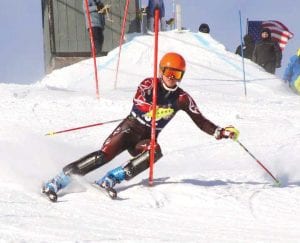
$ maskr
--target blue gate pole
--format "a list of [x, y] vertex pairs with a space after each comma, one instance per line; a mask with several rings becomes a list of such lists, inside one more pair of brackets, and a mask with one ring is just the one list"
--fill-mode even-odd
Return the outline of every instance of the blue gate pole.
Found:
[[240, 35], [241, 51], [242, 61], [243, 73], [244, 89], [245, 97], [247, 97], [246, 81], [245, 78], [245, 65], [244, 60], [243, 45], [243, 40], [242, 25], [241, 14], [241, 10], [239, 10], [240, 27]]

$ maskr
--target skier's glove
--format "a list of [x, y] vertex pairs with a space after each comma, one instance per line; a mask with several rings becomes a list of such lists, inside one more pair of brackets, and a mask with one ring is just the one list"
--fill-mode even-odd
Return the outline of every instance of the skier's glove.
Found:
[[234, 140], [235, 141], [237, 140], [239, 135], [239, 131], [234, 127], [233, 126], [229, 126], [224, 128], [219, 127], [216, 129], [214, 135], [217, 140], [219, 140], [225, 138], [225, 139], [230, 138]]

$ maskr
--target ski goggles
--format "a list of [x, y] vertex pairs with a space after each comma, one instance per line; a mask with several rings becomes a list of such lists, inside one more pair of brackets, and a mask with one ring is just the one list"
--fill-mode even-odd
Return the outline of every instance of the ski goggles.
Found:
[[162, 74], [167, 77], [171, 79], [181, 80], [184, 74], [184, 71], [172, 68], [167, 67], [163, 67], [162, 70]]

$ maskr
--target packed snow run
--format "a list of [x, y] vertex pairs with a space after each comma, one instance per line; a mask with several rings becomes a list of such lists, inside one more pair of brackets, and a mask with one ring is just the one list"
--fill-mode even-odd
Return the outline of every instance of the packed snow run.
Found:
[[283, 242], [299, 242], [300, 234], [300, 164], [300, 121], [299, 98], [277, 77], [269, 74], [249, 60], [245, 60], [245, 83], [243, 79], [242, 58], [227, 51], [224, 46], [207, 34], [201, 33], [168, 31], [159, 34], [159, 58], [167, 52], [174, 51], [183, 55], [187, 63], [187, 69], [180, 86], [193, 97], [204, 115], [219, 126], [235, 125], [240, 131], [239, 140], [282, 182], [280, 187], [274, 185], [274, 181], [252, 157], [237, 143], [231, 140], [218, 141], [198, 129], [187, 115], [179, 112], [169, 125], [161, 133], [158, 140], [164, 155], [154, 167], [154, 186], [148, 186], [148, 170], [129, 181], [117, 186], [119, 200], [111, 200], [90, 185], [110, 169], [122, 164], [131, 158], [126, 151], [110, 163], [81, 178], [75, 178], [71, 185], [60, 192], [58, 202], [52, 203], [41, 195], [40, 190], [42, 183], [57, 174], [63, 166], [99, 148], [118, 123], [114, 123], [45, 137], [48, 132], [124, 118], [128, 115], [137, 86], [144, 78], [153, 76], [153, 45], [154, 39], [152, 35], [129, 35], [122, 49], [118, 78], [115, 83], [118, 48], [97, 59], [100, 99], [96, 98], [92, 58], [53, 72], [40, 81], [30, 85], [0, 84], [0, 149], [1, 153], [0, 182], [0, 242], [215, 242]]

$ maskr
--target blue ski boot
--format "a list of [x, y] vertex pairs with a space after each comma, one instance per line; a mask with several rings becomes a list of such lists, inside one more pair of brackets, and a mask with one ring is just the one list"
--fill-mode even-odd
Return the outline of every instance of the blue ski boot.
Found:
[[114, 199], [117, 197], [117, 193], [115, 189], [113, 187], [118, 183], [119, 183], [125, 179], [125, 175], [126, 175], [124, 170], [123, 167], [120, 166], [110, 171], [103, 177], [95, 182], [95, 184], [105, 189], [109, 196], [113, 199]]
[[57, 200], [57, 192], [62, 189], [64, 188], [70, 183], [71, 179], [69, 175], [67, 175], [63, 172], [61, 172], [52, 179], [47, 182], [43, 184], [42, 189], [42, 193], [44, 193], [52, 202], [56, 202]]

